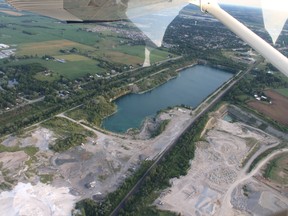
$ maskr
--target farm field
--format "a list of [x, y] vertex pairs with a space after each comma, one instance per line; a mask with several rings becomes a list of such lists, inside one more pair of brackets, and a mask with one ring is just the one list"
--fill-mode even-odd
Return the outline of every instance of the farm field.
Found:
[[89, 73], [90, 75], [100, 74], [104, 72], [104, 69], [97, 66], [98, 62], [93, 60], [75, 61], [68, 61], [65, 63], [56, 62], [51, 60], [49, 61], [43, 61], [43, 63], [42, 64], [54, 72], [59, 75], [63, 75], [65, 77], [69, 79], [75, 79], [83, 76]]
[[[124, 53], [118, 52], [120, 51], [108, 50], [100, 50], [98, 51], [93, 53], [92, 56], [98, 58], [100, 58], [107, 61], [111, 61], [124, 64], [131, 65], [143, 64], [144, 60], [144, 59], [138, 56], [135, 56]], [[133, 49], [132, 47], [131, 49]]]
[[[88, 73], [92, 75], [98, 74], [102, 74], [105, 72], [103, 68], [97, 67], [98, 61], [89, 59], [89, 58], [81, 60], [82, 56], [72, 55], [71, 57], [68, 57], [68, 55], [64, 55], [63, 54], [64, 58], [74, 58], [74, 61], [70, 61], [68, 60], [64, 63], [59, 62], [52, 60], [46, 60], [38, 58], [26, 59], [24, 59], [19, 62], [11, 64], [10, 65], [28, 64], [33, 63], [39, 63], [51, 71], [51, 76], [46, 76], [41, 72], [37, 73], [35, 77], [35, 78], [42, 81], [51, 81], [59, 79], [61, 75], [68, 79], [72, 80], [77, 78], [82, 77]], [[76, 61], [75, 57], [77, 56], [77, 57], [80, 61]]]
[[0, 37], [1, 43], [18, 45], [23, 43], [40, 42], [54, 40], [64, 39], [73, 41], [91, 46], [95, 45], [100, 39], [99, 35], [85, 31], [84, 29], [90, 25], [83, 24], [77, 24], [69, 25], [60, 22], [56, 20], [45, 17], [34, 15], [29, 13], [23, 12], [23, 16], [17, 17], [9, 15], [0, 12], [2, 26], [0, 29]]
[[288, 88], [284, 88], [280, 89], [276, 89], [277, 92], [284, 96], [288, 97]]
[[67, 61], [88, 61], [92, 60], [87, 57], [75, 54], [68, 54], [70, 55], [65, 55], [53, 56], [54, 58], [59, 59], [63, 59]]
[[41, 56], [46, 55], [50, 55], [52, 56], [61, 54], [59, 53], [60, 49], [69, 49], [76, 48], [83, 52], [86, 51], [91, 51], [94, 49], [91, 47], [75, 42], [67, 40], [51, 40], [53, 41], [49, 41], [30, 43], [26, 43], [19, 45], [18, 50], [16, 54], [17, 56], [30, 55], [36, 55]]
[[[107, 30], [103, 32], [89, 32], [85, 29], [93, 28], [99, 24], [68, 24], [60, 22], [56, 20], [26, 12], [21, 12], [22, 16], [14, 16], [0, 12], [1, 19], [0, 38], [0, 42], [8, 45], [12, 48], [16, 49], [16, 57], [24, 57], [30, 59], [21, 59], [16, 64], [21, 64], [37, 62], [41, 64], [51, 71], [50, 75], [40, 73], [35, 76], [36, 79], [44, 81], [53, 81], [59, 79], [61, 75], [69, 79], [75, 79], [83, 76], [87, 74], [102, 74], [111, 70], [110, 68], [106, 70], [98, 67], [99, 61], [103, 60], [118, 66], [132, 65], [137, 68], [143, 64], [145, 57], [145, 45], [133, 45], [133, 39], [119, 37], [119, 34], [111, 30], [108, 25]], [[156, 62], [166, 60], [168, 56], [175, 56], [164, 50], [153, 49], [150, 56], [152, 64]], [[47, 61], [40, 59], [44, 55], [49, 55], [59, 59], [66, 59], [65, 63], [56, 62], [51, 60]], [[76, 53], [68, 53], [73, 48], [77, 48]], [[90, 55], [91, 59], [86, 57]]]
[[[136, 56], [144, 60], [145, 56], [145, 46], [132, 46], [134, 47], [128, 46], [120, 46], [114, 49], [118, 51], [120, 51], [119, 52], [133, 56]], [[169, 54], [168, 52], [156, 49], [155, 49], [151, 51], [150, 59], [151, 57], [151, 63], [153, 63], [167, 59], [167, 57]]]
[[269, 104], [262, 102], [254, 100], [247, 103], [248, 105], [249, 106], [263, 114], [280, 123], [286, 125], [288, 125], [288, 98], [283, 96], [275, 91], [271, 90], [266, 90], [265, 93], [270, 99], [271, 97], [272, 104]]
[[[35, 76], [38, 80], [47, 81], [57, 80], [61, 75], [69, 79], [75, 79], [83, 76], [89, 73], [91, 75], [104, 73], [105, 69], [98, 67], [99, 61], [83, 57], [88, 55], [94, 58], [116, 64], [131, 65], [138, 67], [143, 64], [145, 57], [145, 45], [138, 45], [134, 46], [128, 43], [130, 40], [123, 38], [118, 38], [119, 35], [112, 31], [104, 32], [99, 33], [95, 32], [87, 32], [85, 29], [98, 24], [66, 24], [50, 18], [34, 15], [23, 11], [23, 16], [19, 17], [12, 16], [5, 13], [0, 13], [2, 26], [0, 29], [0, 42], [6, 44], [16, 49], [16, 57], [27, 57], [30, 59], [21, 59], [17, 64], [34, 63], [32, 62], [40, 63], [52, 72], [50, 77], [40, 73]], [[154, 49], [151, 53], [151, 63], [166, 60], [168, 55], [175, 56], [163, 50]], [[45, 61], [39, 58], [48, 55], [61, 59], [66, 59], [65, 63], [50, 61]], [[77, 53], [72, 54], [60, 52], [60, 50], [68, 51], [76, 47]], [[127, 43], [124, 46], [121, 42]]]

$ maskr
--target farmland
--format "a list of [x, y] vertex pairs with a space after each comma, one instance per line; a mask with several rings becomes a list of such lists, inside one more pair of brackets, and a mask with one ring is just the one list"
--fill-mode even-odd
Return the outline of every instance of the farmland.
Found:
[[23, 16], [19, 17], [10, 16], [6, 14], [1, 15], [1, 23], [2, 25], [0, 29], [0, 39], [2, 43], [19, 45], [20, 44], [36, 42], [42, 42], [46, 41], [64, 39], [73, 41], [87, 45], [92, 46], [96, 44], [100, 38], [98, 35], [87, 32], [83, 30], [86, 26], [84, 25], [67, 25], [50, 18], [29, 14], [25, 13]]
[[284, 88], [280, 89], [276, 89], [277, 92], [284, 96], [288, 97], [288, 88]]
[[[124, 53], [128, 55], [140, 57], [138, 58], [143, 59], [145, 58], [144, 51], [145, 46], [133, 46], [133, 50], [131, 47], [124, 46], [120, 46], [115, 49], [116, 51], [117, 49], [120, 53]], [[164, 51], [160, 50], [152, 50], [151, 55], [151, 63], [155, 63], [155, 62], [163, 60], [167, 58], [168, 53]]]
[[101, 57], [101, 58], [106, 60], [113, 59], [113, 61], [118, 62], [116, 63], [121, 63], [135, 65], [143, 63], [143, 58], [141, 58], [138, 56], [134, 56], [124, 53], [122, 53], [118, 51], [100, 51], [93, 54], [95, 55], [93, 56], [97, 57]]
[[[130, 65], [138, 67], [144, 63], [145, 41], [130, 44], [131, 40], [121, 37], [110, 29], [109, 24], [100, 32], [89, 32], [88, 29], [102, 24], [76, 24], [70, 25], [45, 17], [34, 15], [29, 13], [23, 12], [23, 16], [12, 16], [5, 13], [0, 13], [1, 18], [0, 37], [0, 42], [7, 44], [16, 49], [16, 58], [22, 59], [16, 63], [12, 61], [12, 64], [32, 63], [35, 62], [41, 64], [54, 74], [48, 77], [38, 73], [34, 78], [44, 81], [51, 81], [58, 80], [62, 76], [71, 80], [79, 78], [89, 74], [93, 75], [111, 71], [111, 69], [128, 70]], [[169, 55], [175, 56], [166, 51], [156, 49], [151, 52], [151, 62], [154, 63], [158, 61], [166, 60]], [[44, 61], [41, 58], [47, 55], [57, 59], [62, 59], [66, 60], [65, 64], [53, 61]], [[100, 61], [109, 62], [103, 64], [99, 67]], [[71, 52], [72, 48], [75, 51]]]
[[[211, 129], [207, 127], [207, 133], [199, 138], [208, 116], [201, 118], [187, 130], [171, 150], [166, 151], [190, 124], [198, 113], [184, 108], [167, 110], [160, 113], [165, 130], [160, 135], [153, 133], [149, 140], [145, 133], [150, 131], [150, 122], [144, 125], [143, 130], [139, 135], [131, 129], [131, 134], [119, 135], [98, 129], [102, 119], [117, 109], [110, 101], [123, 94], [143, 86], [151, 88], [163, 81], [163, 75], [201, 60], [207, 61], [212, 65], [222, 65], [236, 72], [244, 68], [242, 64], [223, 57], [220, 51], [224, 48], [246, 47], [212, 21], [197, 25], [189, 19], [178, 19], [174, 26], [182, 27], [170, 32], [163, 47], [151, 51], [151, 60], [153, 67], [141, 68], [144, 59], [145, 39], [138, 36], [120, 23], [83, 24], [66, 24], [50, 19], [25, 13], [19, 19], [0, 13], [0, 43], [5, 43], [15, 49], [16, 55], [0, 61], [0, 96], [1, 108], [0, 122], [1, 144], [10, 150], [17, 148], [17, 153], [1, 155], [0, 172], [6, 175], [1, 181], [10, 185], [11, 189], [19, 182], [48, 183], [55, 187], [54, 191], [61, 191], [59, 187], [64, 187], [79, 199], [88, 198], [100, 201], [99, 205], [88, 199], [88, 204], [101, 206], [96, 211], [108, 213], [126, 194], [153, 159], [159, 161], [145, 180], [139, 190], [143, 199], [133, 195], [126, 205], [129, 209], [121, 215], [128, 215], [130, 210], [132, 215], [156, 215], [156, 209], [151, 204], [160, 192], [165, 187], [174, 184], [170, 194], [172, 205], [176, 203], [178, 209], [183, 204], [190, 208], [192, 198], [197, 204], [194, 209], [205, 214], [221, 208], [229, 215], [232, 205], [237, 209], [246, 203], [251, 203], [246, 194], [253, 198], [255, 193], [250, 193], [251, 187], [242, 184], [251, 174], [246, 174], [242, 158], [252, 159], [254, 152], [259, 153], [277, 144], [279, 141], [257, 129], [239, 122], [229, 123], [222, 120], [221, 113], [215, 114], [216, 123]], [[253, 99], [254, 93], [262, 94], [268, 82], [270, 89], [287, 88], [280, 78], [274, 77], [275, 73], [268, 73], [265, 66], [264, 70], [252, 71], [250, 82], [243, 86], [246, 92], [239, 88], [240, 97], [235, 98], [231, 94], [231, 100], [241, 99], [247, 108], [247, 100]], [[160, 197], [159, 207], [169, 204], [169, 197]], [[189, 179], [185, 182], [176, 183], [187, 172]], [[91, 26], [100, 26], [99, 31], [87, 31]], [[183, 187], [181, 196], [174, 196], [174, 192]], [[103, 197], [116, 189], [116, 192], [108, 195], [107, 202], [102, 202]], [[271, 106], [277, 105], [277, 100], [266, 94], [273, 102]], [[182, 28], [184, 23], [192, 23], [191, 28]], [[176, 56], [168, 52], [177, 53], [181, 58], [169, 59]], [[133, 175], [141, 164], [140, 174]], [[119, 28], [119, 32], [113, 30], [114, 24]], [[86, 215], [92, 215], [90, 209], [86, 210]], [[199, 42], [196, 38], [202, 38], [205, 44]], [[176, 39], [175, 33], [183, 35]], [[279, 166], [288, 163], [282, 160]], [[191, 185], [191, 176], [196, 186]], [[166, 156], [160, 160], [163, 151]], [[269, 100], [260, 104], [268, 105]], [[233, 191], [236, 186], [236, 199]], [[239, 200], [238, 206], [232, 203]], [[178, 176], [178, 180], [169, 179]], [[275, 205], [272, 199], [270, 206]], [[247, 159], [245, 165], [251, 163]], [[11, 167], [8, 174], [6, 168]], [[242, 187], [246, 190], [242, 195]], [[170, 215], [165, 213], [158, 215]], [[18, 156], [19, 160], [14, 162]]]
[[94, 49], [90, 47], [79, 43], [67, 40], [53, 40], [51, 41], [37, 42], [20, 44], [18, 48], [17, 56], [30, 55], [40, 55], [38, 56], [47, 55], [52, 55], [59, 54], [61, 48], [62, 49], [70, 49], [75, 48], [80, 50], [81, 51], [90, 51]]
[[259, 112], [265, 115], [266, 115], [272, 119], [277, 121], [285, 125], [288, 125], [288, 98], [287, 98], [272, 90], [266, 90], [268, 91], [264, 91], [266, 95], [270, 98], [271, 98], [272, 104], [270, 104], [263, 102], [253, 100], [248, 102], [248, 106], [252, 107], [253, 108]]
[[[85, 59], [81, 56], [81, 61], [79, 56], [77, 57], [80, 61], [76, 61], [75, 56], [75, 55], [68, 57], [65, 54], [63, 59], [68, 58], [65, 63], [58, 62], [53, 60], [46, 60], [38, 58], [26, 59], [22, 59], [20, 64], [24, 64], [39, 63], [51, 71], [51, 75], [47, 76], [41, 72], [40, 72], [34, 77], [37, 79], [43, 81], [52, 81], [57, 80], [61, 77], [59, 76], [64, 76], [65, 78], [72, 79], [72, 80], [77, 78], [82, 77], [87, 74], [100, 74], [104, 72], [103, 68], [100, 68], [97, 66], [98, 62], [94, 60], [89, 59]], [[15, 62], [10, 64], [11, 65], [19, 65], [19, 62]], [[69, 61], [68, 59], [72, 60], [70, 59], [74, 58], [74, 61]]]

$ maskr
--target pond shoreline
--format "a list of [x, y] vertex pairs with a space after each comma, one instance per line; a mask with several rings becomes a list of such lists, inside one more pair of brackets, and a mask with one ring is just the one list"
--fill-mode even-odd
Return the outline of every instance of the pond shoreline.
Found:
[[117, 100], [117, 112], [104, 119], [101, 125], [107, 130], [113, 131], [117, 133], [124, 133], [130, 128], [135, 128], [139, 131], [146, 117], [151, 116], [155, 117], [156, 112], [160, 110], [181, 105], [186, 105], [189, 107], [196, 107], [223, 84], [233, 76], [233, 74], [228, 72], [205, 65], [192, 64], [178, 69], [176, 70], [181, 71], [181, 76], [178, 75], [172, 78], [160, 85], [158, 85], [146, 91], [139, 93], [132, 94], [130, 93], [120, 97], [124, 99]]

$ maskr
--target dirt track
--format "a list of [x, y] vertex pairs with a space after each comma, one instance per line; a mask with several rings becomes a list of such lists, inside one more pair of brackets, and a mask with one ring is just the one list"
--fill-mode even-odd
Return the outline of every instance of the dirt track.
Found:
[[[138, 139], [133, 135], [120, 135], [96, 130], [85, 125], [80, 121], [76, 121], [60, 113], [58, 117], [65, 118], [74, 123], [80, 125], [86, 129], [91, 131], [97, 135], [97, 138], [88, 138], [86, 142], [81, 145], [61, 153], [54, 153], [48, 148], [59, 136], [56, 131], [52, 132], [51, 130], [41, 127], [34, 129], [21, 137], [9, 137], [1, 143], [10, 147], [18, 145], [23, 148], [31, 145], [39, 148], [39, 152], [35, 156], [35, 160], [31, 163], [29, 163], [29, 167], [25, 166], [25, 162], [30, 158], [22, 151], [23, 157], [22, 161], [11, 161], [11, 156], [7, 154], [2, 154], [1, 160], [4, 164], [3, 168], [11, 167], [9, 175], [14, 176], [18, 175], [15, 184], [19, 181], [27, 182], [26, 173], [29, 178], [28, 182], [38, 183], [40, 175], [52, 176], [51, 184], [56, 187], [68, 187], [73, 190], [73, 194], [79, 196], [79, 198], [90, 198], [97, 193], [105, 194], [115, 190], [124, 180], [128, 176], [138, 167], [141, 161], [153, 159], [167, 148], [191, 122], [190, 110], [176, 108], [160, 115], [159, 118], [163, 119], [170, 119], [170, 122], [163, 133], [153, 139], [144, 140]], [[84, 186], [92, 182], [95, 184], [91, 189]]]
[[[19, 182], [26, 183], [38, 184], [41, 178], [49, 177], [48, 183], [48, 187], [69, 189], [74, 198], [78, 200], [85, 198], [92, 198], [93, 195], [98, 194], [104, 195], [118, 188], [127, 176], [131, 175], [143, 160], [150, 160], [156, 157], [168, 147], [191, 122], [190, 110], [176, 108], [160, 115], [159, 118], [163, 119], [169, 119], [170, 121], [163, 133], [153, 139], [143, 140], [137, 139], [133, 136], [129, 135], [119, 135], [111, 133], [102, 132], [86, 126], [80, 121], [73, 120], [62, 114], [57, 115], [60, 118], [65, 118], [97, 134], [97, 138], [93, 137], [88, 137], [86, 142], [76, 147], [61, 153], [52, 152], [48, 147], [52, 142], [60, 136], [55, 132], [40, 126], [29, 131], [20, 137], [14, 136], [7, 137], [1, 144], [10, 147], [17, 146], [21, 147], [34, 146], [39, 148], [39, 152], [36, 153], [34, 158], [31, 162], [27, 163], [30, 157], [23, 151], [12, 153], [1, 153], [2, 170], [0, 168], [0, 183], [6, 180], [1, 175], [1, 171], [8, 170], [7, 177], [11, 177], [14, 182], [12, 186], [16, 186]], [[0, 199], [6, 200], [7, 197], [4, 192], [0, 194]], [[39, 202], [45, 202], [46, 197], [39, 197]], [[6, 208], [13, 208], [11, 203], [7, 201]], [[0, 209], [0, 216], [1, 212], [5, 212], [5, 209]], [[89, 182], [92, 186], [88, 189]], [[44, 206], [41, 211], [45, 212]], [[71, 200], [70, 204], [76, 202]]]
[[[229, 123], [219, 118], [214, 128], [208, 132], [205, 138], [208, 142], [198, 142], [195, 157], [191, 163], [191, 168], [188, 172], [188, 176], [184, 176], [179, 179], [171, 179], [172, 187], [163, 192], [155, 202], [158, 208], [178, 212], [185, 216], [204, 215], [215, 215], [219, 216], [242, 215], [245, 211], [236, 210], [232, 204], [235, 199], [234, 195], [236, 187], [242, 195], [243, 182], [250, 180], [269, 159], [283, 150], [276, 152], [259, 164], [251, 174], [246, 174], [246, 171], [253, 160], [262, 152], [278, 144], [277, 139], [255, 128], [239, 123]], [[260, 148], [248, 162], [244, 168], [241, 168], [241, 164], [251, 148], [251, 140], [255, 140], [253, 145], [260, 144]], [[281, 201], [287, 206], [286, 199]]]

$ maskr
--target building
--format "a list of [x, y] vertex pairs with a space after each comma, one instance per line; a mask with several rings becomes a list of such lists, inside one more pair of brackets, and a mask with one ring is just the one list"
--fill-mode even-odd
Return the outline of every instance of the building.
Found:
[[0, 49], [7, 49], [11, 46], [5, 44], [1, 44], [0, 42]]

